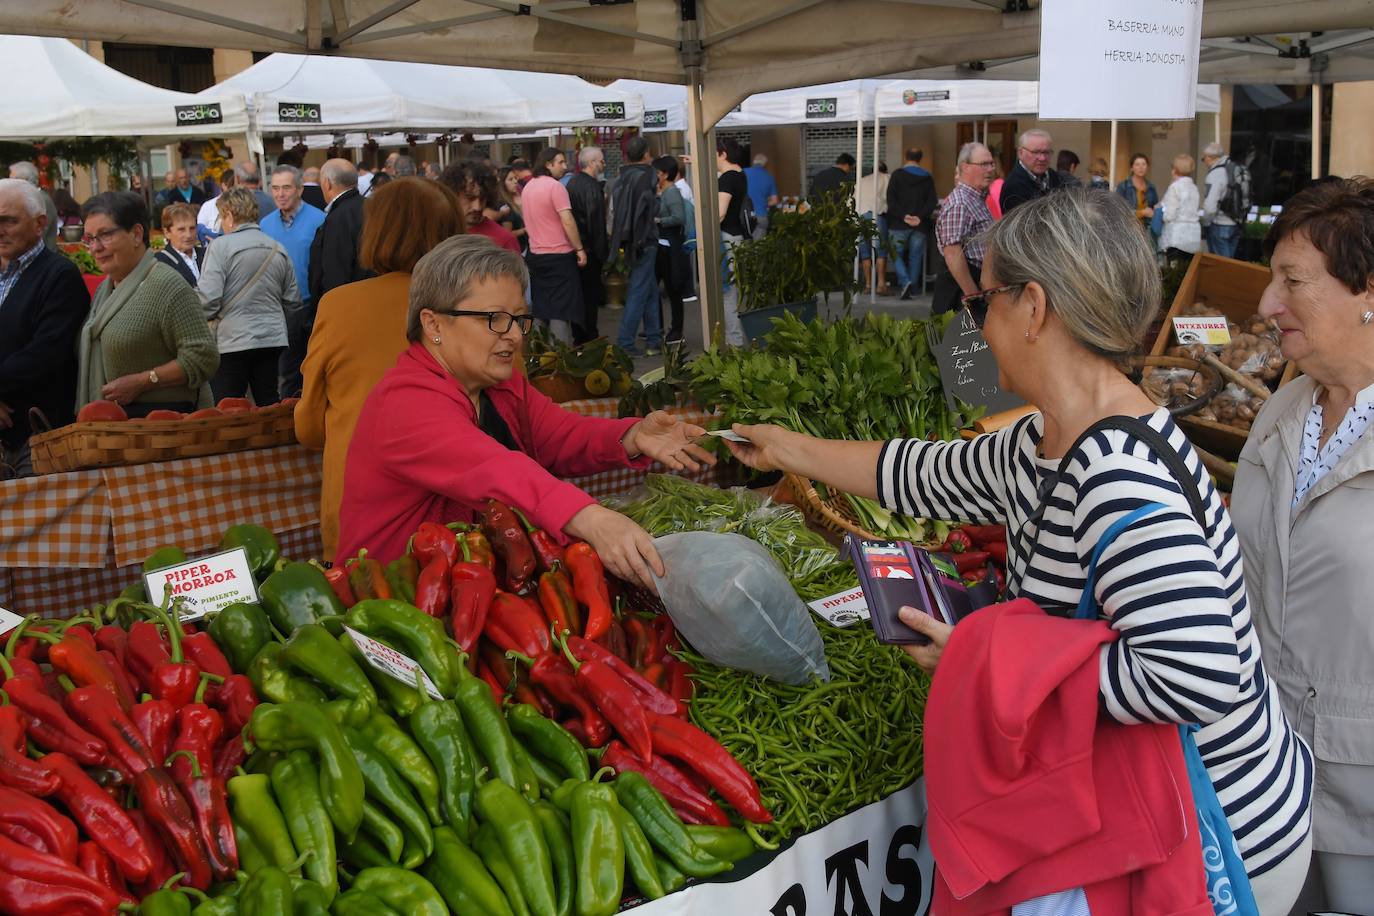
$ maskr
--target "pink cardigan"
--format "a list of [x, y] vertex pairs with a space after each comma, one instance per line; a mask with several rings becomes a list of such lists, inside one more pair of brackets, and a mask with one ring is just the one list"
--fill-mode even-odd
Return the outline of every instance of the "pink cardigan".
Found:
[[419, 343], [412, 343], [372, 391], [361, 412], [347, 454], [336, 563], [367, 549], [370, 557], [386, 562], [403, 555], [407, 541], [422, 521], [470, 520], [490, 497], [525, 511], [534, 524], [563, 539], [562, 529], [576, 513], [596, 500], [560, 477], [585, 475], [622, 467], [646, 468], [651, 462], [647, 458], [629, 459], [620, 440], [637, 420], [586, 418], [561, 408], [531, 386], [521, 373], [487, 391], [498, 413], [505, 420], [522, 451], [510, 451], [480, 430], [475, 408], [465, 392]]

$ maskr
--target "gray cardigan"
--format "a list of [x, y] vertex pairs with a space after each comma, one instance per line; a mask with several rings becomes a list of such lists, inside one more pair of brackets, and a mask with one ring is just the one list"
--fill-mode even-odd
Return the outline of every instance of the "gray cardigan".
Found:
[[[221, 354], [261, 348], [282, 347], [288, 345], [285, 314], [301, 308], [301, 297], [290, 258], [282, 246], [262, 232], [257, 223], [245, 223], [212, 242], [208, 249], [197, 290], [207, 319], [221, 318], [216, 335]], [[243, 289], [251, 280], [252, 289]]]

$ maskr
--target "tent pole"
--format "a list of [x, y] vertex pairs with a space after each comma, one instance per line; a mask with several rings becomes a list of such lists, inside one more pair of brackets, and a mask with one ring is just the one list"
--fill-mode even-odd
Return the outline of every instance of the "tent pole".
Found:
[[716, 161], [713, 127], [705, 124], [702, 105], [703, 73], [701, 67], [689, 67], [688, 72], [687, 96], [688, 136], [696, 202], [695, 213], [697, 235], [698, 301], [701, 316], [703, 348], [711, 346], [713, 328], [724, 321], [720, 249], [720, 216], [715, 165]]
[[1115, 172], [1117, 156], [1118, 142], [1118, 123], [1115, 119], [1111, 121], [1110, 145], [1109, 168], [1109, 184], [1115, 187]]
[[1221, 123], [1220, 110], [1214, 113], [1214, 139], [1216, 143], [1221, 144]]
[[[873, 170], [874, 178], [870, 200], [870, 208], [876, 228], [878, 217], [878, 180], [880, 157], [880, 113], [877, 107], [875, 92], [875, 110], [873, 156]], [[877, 265], [879, 261], [878, 250], [878, 245], [882, 243], [881, 236], [877, 236], [871, 244], [870, 273], [869, 281], [870, 305], [874, 304], [876, 300], [876, 289], [878, 276]]]
[[1318, 79], [1313, 81], [1312, 88], [1312, 126], [1311, 179], [1314, 181], [1322, 177], [1323, 111], [1322, 87]]
[[983, 136], [982, 143], [984, 146], [988, 146], [988, 142], [989, 128], [990, 124], [989, 120], [986, 116], [983, 120]]

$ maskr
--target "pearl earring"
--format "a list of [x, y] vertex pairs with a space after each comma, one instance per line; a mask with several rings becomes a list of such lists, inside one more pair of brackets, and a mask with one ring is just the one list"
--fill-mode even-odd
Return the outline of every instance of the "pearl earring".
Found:
[[441, 338], [437, 336], [433, 338], [433, 341], [436, 345], [441, 343]]
[[1374, 320], [1374, 311], [1367, 311], [1363, 313], [1361, 323], [1366, 325], [1370, 324], [1371, 320]]

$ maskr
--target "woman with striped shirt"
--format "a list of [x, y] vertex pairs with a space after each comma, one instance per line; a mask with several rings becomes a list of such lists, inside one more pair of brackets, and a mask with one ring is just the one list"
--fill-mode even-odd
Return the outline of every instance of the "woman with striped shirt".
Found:
[[[1026, 203], [990, 231], [979, 295], [965, 298], [970, 318], [979, 323], [1000, 367], [1000, 383], [1041, 409], [1008, 428], [967, 441], [824, 442], [772, 426], [735, 427], [751, 444], [730, 444], [737, 457], [754, 468], [790, 470], [912, 515], [1006, 524], [1009, 532], [1009, 586], [1050, 613], [1071, 616], [1080, 599], [1090, 558], [1102, 535], [1115, 521], [1152, 502], [1165, 506], [1130, 525], [1100, 557], [1094, 597], [1120, 638], [1102, 648], [1099, 691], [1105, 713], [1122, 723], [1198, 723], [1196, 741], [1241, 852], [1262, 915], [1286, 915], [1300, 890], [1310, 857], [1311, 755], [1289, 726], [1264, 668], [1247, 604], [1239, 546], [1228, 515], [1194, 451], [1166, 411], [1156, 408], [1120, 369], [1150, 325], [1160, 300], [1160, 282], [1152, 251], [1129, 209], [1115, 196], [1069, 190]], [[1139, 418], [1164, 437], [1187, 469], [1205, 505], [1205, 527], [1195, 518], [1179, 482], [1148, 444], [1125, 430], [1100, 431], [1074, 446], [1097, 421], [1119, 416]], [[951, 628], [907, 607], [902, 619], [933, 641], [907, 650], [927, 670], [934, 670]]]

